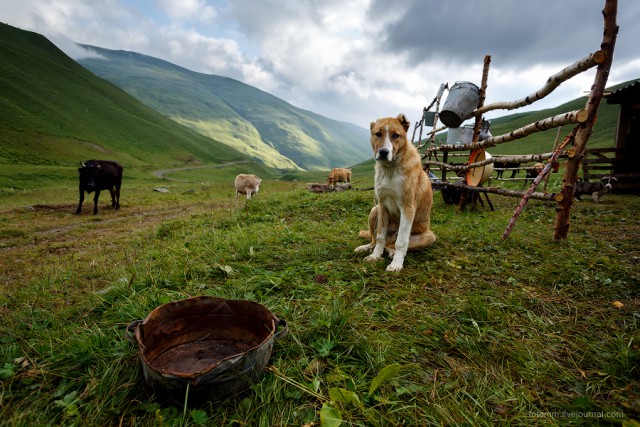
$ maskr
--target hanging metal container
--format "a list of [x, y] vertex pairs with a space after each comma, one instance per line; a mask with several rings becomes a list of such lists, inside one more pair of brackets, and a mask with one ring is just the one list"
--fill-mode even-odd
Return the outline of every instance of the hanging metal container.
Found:
[[470, 82], [456, 82], [450, 89], [447, 98], [439, 115], [439, 119], [442, 123], [451, 128], [457, 128], [466, 120], [470, 117], [474, 110], [478, 107], [479, 99], [479, 87]]

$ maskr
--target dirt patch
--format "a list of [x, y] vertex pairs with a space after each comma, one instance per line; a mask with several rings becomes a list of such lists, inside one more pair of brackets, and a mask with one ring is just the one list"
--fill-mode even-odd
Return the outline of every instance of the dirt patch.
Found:
[[90, 142], [88, 142], [87, 145], [91, 148], [97, 151], [102, 153], [106, 153], [108, 150], [101, 146], [97, 144]]
[[0, 293], [10, 292], [22, 283], [43, 276], [43, 272], [59, 270], [61, 265], [70, 264], [78, 265], [78, 273], [93, 277], [95, 268], [108, 269], [109, 265], [122, 265], [130, 262], [131, 254], [121, 249], [127, 247], [137, 239], [149, 239], [163, 222], [192, 216], [218, 209], [231, 209], [229, 204], [218, 202], [192, 202], [194, 203], [128, 207], [117, 210], [110, 208], [101, 209], [98, 215], [87, 214], [75, 215], [75, 204], [39, 204], [24, 208], [6, 210], [2, 212], [14, 233], [0, 240]]
[[237, 161], [235, 162], [229, 162], [216, 165], [208, 165], [188, 166], [176, 168], [169, 169], [159, 170], [153, 172], [156, 177], [166, 179], [172, 181], [186, 182], [185, 181], [171, 178], [165, 176], [165, 174], [182, 171], [198, 169], [211, 168], [222, 168], [228, 166], [239, 164], [248, 163], [248, 161]]
[[27, 210], [31, 210], [39, 212], [65, 212], [67, 211], [75, 213], [75, 209], [77, 208], [77, 204], [62, 204], [50, 205], [39, 204], [35, 205], [26, 207]]

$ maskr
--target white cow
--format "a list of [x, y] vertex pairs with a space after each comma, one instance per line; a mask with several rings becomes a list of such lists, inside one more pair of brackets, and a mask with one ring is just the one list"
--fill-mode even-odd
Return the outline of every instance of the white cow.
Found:
[[235, 202], [237, 208], [239, 194], [246, 194], [248, 200], [259, 191], [259, 186], [262, 180], [258, 176], [251, 174], [238, 174], [235, 180], [236, 197]]

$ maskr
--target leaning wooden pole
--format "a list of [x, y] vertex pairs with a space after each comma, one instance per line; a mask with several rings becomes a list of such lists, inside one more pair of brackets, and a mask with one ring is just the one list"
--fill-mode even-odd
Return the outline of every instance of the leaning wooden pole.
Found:
[[573, 193], [578, 174], [579, 167], [585, 152], [587, 142], [592, 132], [596, 117], [598, 108], [601, 101], [611, 67], [616, 39], [619, 27], [616, 22], [617, 8], [617, 0], [606, 0], [604, 8], [602, 12], [604, 17], [604, 31], [601, 50], [605, 55], [605, 60], [598, 65], [592, 88], [586, 106], [588, 116], [586, 122], [580, 125], [576, 133], [573, 154], [566, 163], [560, 200], [557, 205], [553, 239], [556, 241], [567, 238], [570, 226], [570, 216], [573, 199]]
[[[556, 147], [551, 158], [531, 184], [529, 189], [525, 193], [518, 205], [507, 226], [503, 234], [502, 239], [507, 239], [515, 225], [517, 219], [522, 212], [528, 201], [534, 193], [538, 185], [550, 172], [554, 168], [558, 165], [558, 160], [564, 151], [566, 145], [573, 141], [577, 131], [577, 127], [565, 140], [560, 146]], [[562, 198], [562, 194], [553, 197], [559, 202]]]

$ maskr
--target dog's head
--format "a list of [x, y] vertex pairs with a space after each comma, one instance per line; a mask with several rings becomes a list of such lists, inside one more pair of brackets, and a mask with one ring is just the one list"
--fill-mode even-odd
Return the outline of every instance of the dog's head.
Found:
[[609, 176], [601, 178], [601, 183], [607, 188], [611, 189], [614, 183], [618, 181], [617, 178], [616, 178], [612, 176]]
[[371, 123], [370, 127], [371, 135], [371, 141], [374, 157], [376, 161], [391, 162], [407, 143], [407, 132], [411, 124], [407, 119], [404, 114], [400, 114], [395, 118], [383, 118]]

